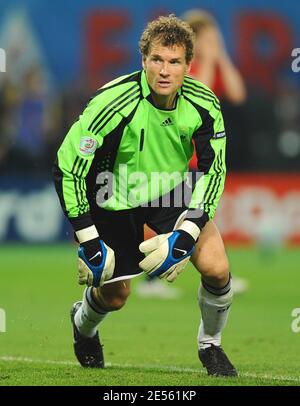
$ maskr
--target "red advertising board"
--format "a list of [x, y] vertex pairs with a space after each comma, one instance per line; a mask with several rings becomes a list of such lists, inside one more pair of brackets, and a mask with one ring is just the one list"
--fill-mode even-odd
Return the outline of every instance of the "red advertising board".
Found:
[[229, 174], [226, 181], [225, 190], [218, 207], [215, 219], [226, 242], [239, 243], [246, 243], [258, 241], [273, 244], [285, 242], [297, 244], [300, 244], [300, 174], [293, 174], [287, 173], [273, 174], [250, 173], [252, 174]]
[[[216, 213], [215, 220], [219, 228], [224, 240], [228, 244], [243, 244], [260, 243], [272, 246], [288, 243], [295, 245], [300, 244], [300, 174], [281, 173], [275, 174], [260, 173], [240, 174], [229, 174], [226, 181], [225, 190], [221, 199]], [[154, 233], [146, 227], [146, 239], [154, 235]]]

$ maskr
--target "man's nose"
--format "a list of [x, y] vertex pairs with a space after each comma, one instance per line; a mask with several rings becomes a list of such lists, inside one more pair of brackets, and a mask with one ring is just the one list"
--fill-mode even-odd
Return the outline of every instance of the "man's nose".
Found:
[[161, 69], [160, 72], [161, 75], [163, 76], [167, 76], [169, 74], [168, 71], [166, 64], [164, 64]]

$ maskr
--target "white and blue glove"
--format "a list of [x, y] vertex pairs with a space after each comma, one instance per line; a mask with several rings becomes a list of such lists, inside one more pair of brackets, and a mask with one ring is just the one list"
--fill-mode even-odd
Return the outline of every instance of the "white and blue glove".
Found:
[[101, 240], [95, 227], [91, 226], [83, 230], [77, 231], [76, 234], [80, 244], [78, 251], [78, 283], [82, 285], [84, 284], [95, 287], [101, 287], [108, 280], [112, 278], [115, 266], [115, 260], [114, 251]]
[[189, 260], [194, 250], [196, 241], [200, 233], [200, 230], [198, 226], [189, 220], [185, 220], [179, 228], [173, 232], [156, 236], [140, 244], [139, 248], [141, 252], [146, 254], [146, 258], [139, 263], [140, 268], [151, 277], [165, 278], [168, 282], [173, 282], [179, 274], [183, 271]]

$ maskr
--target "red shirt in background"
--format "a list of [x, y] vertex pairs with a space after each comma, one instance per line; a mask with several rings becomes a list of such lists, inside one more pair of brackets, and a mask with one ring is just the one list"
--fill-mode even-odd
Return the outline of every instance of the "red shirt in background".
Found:
[[[211, 86], [211, 90], [215, 93], [218, 98], [222, 97], [222, 95], [224, 92], [224, 87], [221, 75], [220, 68], [217, 66], [215, 69], [215, 75], [213, 85]], [[198, 73], [201, 68], [200, 67], [200, 63], [196, 61], [193, 61], [191, 65], [190, 72], [189, 70], [189, 75], [195, 78], [196, 78], [196, 73]], [[189, 167], [192, 169], [197, 169], [197, 159], [195, 151], [190, 162]]]

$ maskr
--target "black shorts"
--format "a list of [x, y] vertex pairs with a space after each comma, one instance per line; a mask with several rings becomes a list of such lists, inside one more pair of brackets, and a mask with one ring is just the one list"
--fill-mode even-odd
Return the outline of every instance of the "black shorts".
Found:
[[144, 241], [144, 224], [148, 225], [151, 229], [160, 234], [171, 232], [174, 228], [178, 220], [183, 217], [187, 209], [186, 207], [170, 207], [166, 208], [154, 207], [139, 207], [130, 210], [112, 211], [97, 209], [97, 216], [93, 216], [93, 220], [101, 238], [109, 246], [114, 250], [115, 256], [115, 268], [113, 276], [107, 283], [132, 278], [142, 273], [142, 271], [139, 267], [139, 262], [144, 258], [144, 254], [139, 251], [139, 244]]
[[[129, 279], [139, 275], [144, 272], [139, 268], [139, 262], [145, 258], [144, 254], [139, 251], [139, 246], [144, 240], [144, 225], [148, 226], [158, 234], [164, 234], [172, 231], [180, 220], [184, 218], [186, 212], [190, 201], [195, 184], [195, 178], [193, 177], [190, 186], [189, 182], [184, 182], [178, 185], [168, 194], [157, 199], [145, 207], [141, 206], [133, 209], [116, 211], [110, 211], [93, 206], [91, 209], [91, 216], [101, 238], [104, 242], [114, 250], [115, 256], [115, 268], [113, 276], [110, 280], [104, 283], [110, 283], [115, 281]], [[181, 196], [185, 196], [183, 200]]]

